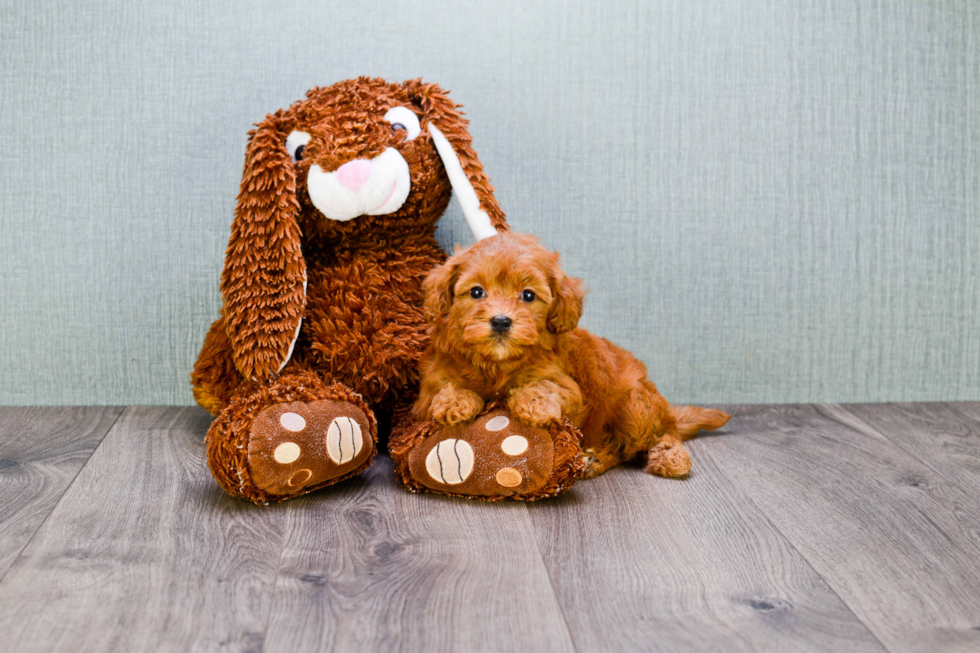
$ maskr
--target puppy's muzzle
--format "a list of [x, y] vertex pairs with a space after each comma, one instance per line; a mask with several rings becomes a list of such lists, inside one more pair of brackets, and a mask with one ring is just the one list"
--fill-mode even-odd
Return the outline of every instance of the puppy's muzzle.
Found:
[[498, 315], [490, 318], [490, 324], [492, 329], [495, 333], [502, 334], [507, 332], [512, 324], [512, 320], [506, 315]]

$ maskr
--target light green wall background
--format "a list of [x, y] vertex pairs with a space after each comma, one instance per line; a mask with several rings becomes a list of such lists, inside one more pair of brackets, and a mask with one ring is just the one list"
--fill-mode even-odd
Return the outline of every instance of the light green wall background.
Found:
[[[868, 401], [980, 399], [980, 3], [973, 0], [864, 2], [852, 0], [647, 0], [616, 2], [406, 0], [402, 2], [64, 2], [5, 0], [2, 15], [0, 86], [0, 284], [0, 404], [192, 404], [187, 374], [219, 305], [218, 282], [249, 125], [313, 87], [360, 74], [438, 81], [466, 106], [478, 150], [515, 228], [539, 234], [592, 289], [583, 325], [636, 351], [670, 400], [712, 402]], [[470, 239], [455, 205], [441, 229], [444, 243]]]

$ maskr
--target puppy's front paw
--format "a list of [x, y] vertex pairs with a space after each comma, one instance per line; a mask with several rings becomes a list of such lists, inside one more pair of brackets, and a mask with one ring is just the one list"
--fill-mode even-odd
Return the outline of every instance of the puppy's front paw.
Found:
[[527, 385], [513, 392], [507, 402], [510, 409], [517, 417], [526, 423], [534, 426], [541, 427], [553, 422], [561, 421], [562, 408], [556, 384], [547, 380], [546, 382]]
[[469, 390], [458, 388], [451, 384], [447, 384], [438, 393], [433, 400], [431, 406], [432, 417], [440, 423], [452, 426], [470, 421], [478, 415], [484, 408], [484, 401], [480, 396]]
[[583, 474], [583, 478], [593, 478], [603, 473], [605, 469], [599, 458], [593, 449], [587, 449], [582, 452], [581, 457], [585, 465], [585, 470]]
[[604, 473], [622, 462], [622, 458], [616, 454], [607, 450], [589, 448], [582, 451], [581, 456], [585, 465], [584, 478], [594, 478]]

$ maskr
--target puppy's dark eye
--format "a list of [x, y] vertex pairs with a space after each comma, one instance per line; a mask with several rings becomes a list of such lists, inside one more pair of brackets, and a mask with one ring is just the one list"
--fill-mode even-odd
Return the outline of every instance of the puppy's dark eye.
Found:
[[299, 145], [296, 149], [294, 155], [294, 160], [298, 161], [302, 160], [305, 149], [305, 145]]
[[521, 296], [522, 300], [529, 303], [534, 301], [536, 297], [535, 293], [530, 290], [524, 290]]
[[481, 287], [477, 286], [470, 289], [470, 296], [475, 299], [481, 299], [484, 295], [484, 291]]

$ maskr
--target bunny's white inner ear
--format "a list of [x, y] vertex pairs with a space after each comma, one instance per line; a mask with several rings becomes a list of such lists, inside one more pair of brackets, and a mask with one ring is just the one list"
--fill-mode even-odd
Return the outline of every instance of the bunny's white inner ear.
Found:
[[489, 216], [480, 206], [480, 201], [469, 179], [462, 168], [460, 161], [451, 144], [436, 126], [430, 122], [428, 128], [444, 166], [457, 199], [463, 211], [465, 217], [476, 239], [481, 240], [492, 236], [498, 233], [493, 226]]
[[[291, 342], [284, 360], [281, 363], [275, 374], [278, 374], [282, 372], [282, 371], [290, 360], [293, 354], [295, 346], [296, 345], [303, 321], [302, 314], [295, 329], [293, 338]], [[304, 270], [303, 288], [303, 292], [304, 308], [305, 306], [308, 283], [308, 278]]]

